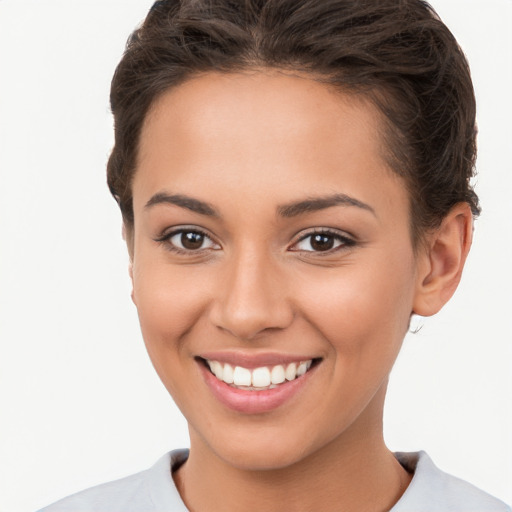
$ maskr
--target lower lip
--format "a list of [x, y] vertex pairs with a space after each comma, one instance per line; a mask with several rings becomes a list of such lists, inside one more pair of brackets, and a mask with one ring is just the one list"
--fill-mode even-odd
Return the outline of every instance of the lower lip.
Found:
[[293, 398], [306, 384], [310, 377], [310, 373], [314, 372], [315, 366], [305, 374], [291, 381], [287, 381], [272, 389], [264, 390], [260, 391], [239, 389], [231, 386], [218, 379], [201, 363], [199, 363], [204, 379], [211, 392], [222, 404], [235, 411], [247, 414], [257, 414], [269, 412], [281, 406]]

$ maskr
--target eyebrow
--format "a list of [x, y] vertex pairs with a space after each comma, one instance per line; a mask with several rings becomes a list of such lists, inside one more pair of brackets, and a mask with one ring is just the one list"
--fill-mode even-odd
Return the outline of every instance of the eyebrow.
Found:
[[359, 200], [344, 194], [333, 194], [333, 195], [309, 198], [305, 200], [290, 203], [280, 206], [277, 211], [280, 216], [288, 218], [337, 206], [348, 206], [357, 207], [369, 211], [375, 216], [377, 216], [375, 210], [369, 205]]
[[[357, 207], [368, 211], [377, 216], [374, 209], [369, 205], [359, 200], [345, 194], [333, 194], [333, 195], [310, 198], [303, 200], [289, 203], [278, 207], [276, 212], [283, 217], [288, 218], [337, 206], [348, 206]], [[160, 192], [152, 196], [145, 206], [146, 209], [154, 206], [158, 204], [171, 204], [194, 212], [202, 215], [221, 218], [217, 210], [209, 203], [181, 194], [169, 194], [164, 192]]]
[[152, 196], [145, 206], [145, 210], [158, 204], [172, 204], [192, 211], [202, 215], [214, 217], [221, 217], [214, 207], [208, 203], [185, 195], [177, 194], [169, 194], [162, 192]]

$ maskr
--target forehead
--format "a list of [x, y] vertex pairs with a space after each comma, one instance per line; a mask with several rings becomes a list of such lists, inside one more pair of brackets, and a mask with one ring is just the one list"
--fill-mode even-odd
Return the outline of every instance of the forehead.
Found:
[[[352, 127], [363, 129], [367, 136], [378, 140], [381, 127], [380, 114], [376, 108], [361, 95], [341, 91], [333, 86], [316, 81], [311, 75], [293, 74], [278, 70], [257, 71], [253, 70], [241, 73], [206, 73], [195, 76], [182, 84], [169, 90], [154, 102], [143, 123], [142, 134], [154, 123], [179, 124], [180, 128], [193, 134], [194, 138], [210, 138], [213, 132], [218, 133], [223, 129], [241, 129], [240, 135], [250, 132], [254, 139], [273, 139], [277, 133], [280, 139], [287, 135], [292, 137], [302, 134], [311, 137], [313, 131], [318, 130], [318, 138], [324, 138], [331, 133], [335, 137], [342, 123], [346, 128], [349, 108], [357, 112], [351, 121]], [[145, 149], [143, 136], [141, 152]]]
[[363, 97], [342, 92], [304, 75], [293, 75], [278, 71], [252, 72], [232, 74], [210, 73], [198, 76], [163, 94], [153, 105], [144, 122], [140, 141], [137, 170], [134, 182], [134, 207], [138, 199], [171, 188], [173, 192], [189, 194], [191, 183], [199, 194], [210, 196], [212, 180], [221, 181], [257, 202], [265, 198], [270, 189], [280, 202], [288, 202], [291, 196], [348, 192], [355, 187], [360, 195], [373, 195], [365, 187], [372, 187], [374, 194], [379, 194], [382, 182], [387, 181], [404, 188], [383, 157], [382, 129], [384, 125], [377, 109]]

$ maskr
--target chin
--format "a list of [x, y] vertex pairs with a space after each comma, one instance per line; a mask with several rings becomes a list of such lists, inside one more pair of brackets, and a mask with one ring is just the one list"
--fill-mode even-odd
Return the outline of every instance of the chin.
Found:
[[204, 440], [207, 445], [206, 449], [212, 452], [225, 463], [234, 468], [246, 471], [267, 471], [288, 468], [302, 461], [313, 454], [321, 450], [323, 445], [329, 442], [323, 443], [318, 439], [316, 444], [309, 433], [297, 431], [295, 435], [291, 434], [287, 428], [285, 433], [282, 429], [267, 429], [262, 424], [259, 428], [255, 427], [246, 429], [243, 428], [224, 437]]
[[[300, 462], [306, 457], [306, 453], [298, 450], [296, 446], [292, 447], [284, 446], [277, 450], [274, 448], [259, 445], [249, 447], [245, 446], [238, 449], [232, 447], [218, 454], [226, 463], [235, 468], [245, 471], [268, 471], [284, 469]], [[264, 443], [268, 445], [272, 443]]]

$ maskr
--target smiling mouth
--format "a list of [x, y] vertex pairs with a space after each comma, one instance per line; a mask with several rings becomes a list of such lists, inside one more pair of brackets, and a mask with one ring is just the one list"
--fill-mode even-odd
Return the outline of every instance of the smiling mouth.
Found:
[[262, 391], [276, 388], [285, 383], [296, 380], [306, 374], [321, 359], [312, 359], [294, 362], [282, 365], [266, 366], [250, 369], [240, 366], [234, 366], [228, 363], [223, 363], [219, 361], [206, 359], [202, 359], [203, 363], [218, 380], [238, 389], [254, 391]]

